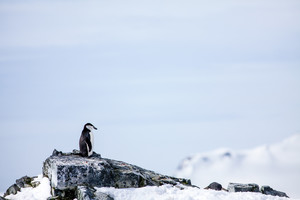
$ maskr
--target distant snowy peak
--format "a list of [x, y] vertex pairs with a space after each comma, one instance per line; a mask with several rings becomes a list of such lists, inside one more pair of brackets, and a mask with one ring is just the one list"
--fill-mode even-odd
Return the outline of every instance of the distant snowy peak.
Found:
[[181, 173], [189, 168], [193, 168], [194, 169], [198, 167], [212, 166], [221, 164], [233, 167], [237, 167], [244, 164], [255, 164], [260, 165], [280, 163], [291, 164], [295, 165], [300, 164], [300, 134], [296, 134], [286, 139], [279, 143], [270, 145], [263, 145], [252, 149], [235, 151], [231, 149], [227, 148], [222, 148], [214, 150], [209, 152], [199, 153], [188, 157], [183, 160], [178, 166], [177, 173]]
[[223, 149], [218, 149], [210, 152], [200, 153], [190, 156], [186, 158], [179, 164], [177, 173], [181, 173], [188, 170], [191, 172], [193, 172], [189, 170], [193, 170], [198, 167], [205, 166], [210, 166], [219, 162], [226, 162], [227, 160], [231, 160], [234, 158], [240, 157], [241, 156], [237, 156], [237, 153], [230, 149], [222, 148]]
[[[182, 177], [191, 179], [192, 183], [202, 187], [206, 186], [211, 182], [216, 181], [221, 183], [226, 187], [229, 182], [251, 182], [275, 186], [279, 189], [283, 188], [287, 190], [288, 185], [295, 187], [296, 180], [300, 180], [300, 134], [296, 134], [278, 143], [269, 145], [264, 145], [251, 149], [238, 151], [227, 148], [223, 148], [208, 152], [195, 154], [184, 159], [179, 165], [175, 175], [178, 177]], [[300, 192], [296, 195], [300, 196]], [[291, 192], [295, 194], [298, 192]]]

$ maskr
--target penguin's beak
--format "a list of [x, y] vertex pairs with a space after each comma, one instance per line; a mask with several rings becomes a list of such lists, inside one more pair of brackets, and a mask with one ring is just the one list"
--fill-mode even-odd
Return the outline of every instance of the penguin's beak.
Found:
[[98, 128], [94, 127], [95, 130], [98, 130], [96, 129]]

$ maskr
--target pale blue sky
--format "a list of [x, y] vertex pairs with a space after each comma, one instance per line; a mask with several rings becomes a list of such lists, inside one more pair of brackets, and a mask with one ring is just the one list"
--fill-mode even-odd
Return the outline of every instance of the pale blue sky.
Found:
[[172, 174], [180, 160], [190, 154], [222, 147], [241, 149], [278, 141], [300, 131], [300, 50], [300, 1], [294, 0], [240, 1], [236, 0], [226, 1], [134, 1], [0, 1], [0, 139], [1, 160], [0, 181], [0, 191], [3, 191], [17, 179], [24, 175], [36, 175], [41, 173], [42, 161], [51, 154], [53, 149], [69, 151], [78, 147], [78, 141], [84, 123], [91, 122], [98, 128], [95, 138], [95, 150], [105, 157], [126, 161], [161, 173]]

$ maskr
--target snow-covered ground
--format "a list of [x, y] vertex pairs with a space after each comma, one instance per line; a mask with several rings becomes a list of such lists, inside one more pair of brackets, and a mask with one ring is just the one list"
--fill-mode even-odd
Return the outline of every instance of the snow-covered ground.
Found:
[[108, 194], [116, 200], [176, 200], [253, 200], [286, 200], [289, 198], [277, 197], [271, 196], [258, 193], [253, 193], [249, 192], [245, 193], [230, 193], [223, 191], [218, 191], [201, 189], [188, 187], [183, 190], [177, 187], [174, 187], [170, 185], [165, 185], [158, 187], [150, 187], [126, 189], [104, 188], [99, 188], [98, 191]]
[[188, 178], [192, 180], [192, 183], [201, 187], [205, 187], [210, 183], [215, 181], [221, 183], [226, 188], [229, 182], [248, 183], [256, 183], [260, 185], [268, 185], [277, 190], [285, 192], [288, 196], [300, 198], [299, 182], [300, 178], [300, 134], [296, 134], [276, 144], [259, 146], [259, 147], [247, 150], [236, 151], [229, 149], [220, 149], [213, 151], [190, 156], [183, 160], [176, 171], [175, 176], [180, 177]]
[[[189, 187], [185, 187], [185, 189], [181, 189], [180, 187], [176, 187], [169, 185], [164, 185], [159, 187], [154, 186], [150, 187], [150, 186], [142, 188], [119, 189], [111, 188], [98, 188], [97, 191], [105, 193], [109, 195], [115, 199], [113, 200], [158, 200], [156, 199], [163, 200], [248, 200], [252, 199], [259, 200], [287, 200], [289, 198], [276, 197], [262, 194], [258, 193], [230, 193], [223, 191], [218, 191], [201, 189]], [[15, 195], [10, 195], [5, 198], [15, 200], [46, 200], [50, 195], [50, 187], [48, 178], [43, 178], [39, 176], [41, 183], [38, 187], [34, 188], [25, 188], [23, 189]], [[296, 200], [292, 198], [288, 200]]]

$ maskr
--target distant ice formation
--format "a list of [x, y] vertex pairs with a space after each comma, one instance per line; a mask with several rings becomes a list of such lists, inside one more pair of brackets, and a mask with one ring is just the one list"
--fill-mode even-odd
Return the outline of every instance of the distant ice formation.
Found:
[[200, 153], [187, 157], [180, 163], [174, 176], [187, 178], [191, 179], [192, 183], [201, 187], [205, 187], [209, 183], [215, 181], [220, 183], [226, 188], [229, 182], [254, 183], [261, 185], [271, 185], [275, 188], [286, 192], [294, 197], [300, 197], [299, 185], [300, 175], [300, 134], [296, 134], [278, 143], [270, 145], [263, 145], [252, 149], [244, 150], [234, 150], [226, 148], [218, 149], [210, 152]]

